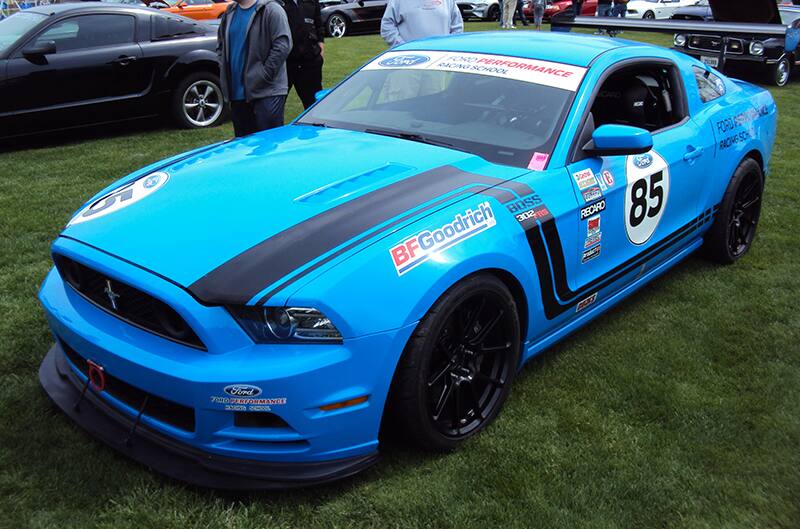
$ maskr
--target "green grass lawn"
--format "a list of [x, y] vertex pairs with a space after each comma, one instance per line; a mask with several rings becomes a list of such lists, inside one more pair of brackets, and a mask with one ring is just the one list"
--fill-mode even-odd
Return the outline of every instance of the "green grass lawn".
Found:
[[[38, 384], [37, 367], [52, 341], [35, 293], [50, 266], [49, 245], [70, 215], [89, 195], [126, 173], [165, 156], [232, 136], [230, 124], [209, 131], [184, 131], [126, 124], [98, 130], [29, 140], [31, 148], [0, 154], [0, 487], [0, 528], [117, 528], [418, 527], [431, 528], [502, 527], [755, 529], [800, 527], [800, 254], [798, 250], [800, 178], [800, 82], [772, 90], [780, 109], [779, 132], [767, 186], [760, 231], [752, 251], [735, 266], [720, 268], [693, 257], [578, 333], [548, 351], [524, 369], [500, 418], [483, 434], [452, 455], [434, 456], [390, 446], [379, 466], [349, 481], [306, 491], [235, 496], [191, 489], [156, 475], [89, 438], [52, 407]], [[328, 85], [385, 48], [376, 35], [328, 41], [325, 74]], [[295, 116], [301, 107], [293, 95], [286, 116]], [[472, 31], [496, 26], [470, 23]]]

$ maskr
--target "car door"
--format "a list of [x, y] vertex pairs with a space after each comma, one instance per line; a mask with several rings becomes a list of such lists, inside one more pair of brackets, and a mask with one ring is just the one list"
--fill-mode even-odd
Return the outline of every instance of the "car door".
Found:
[[[29, 115], [33, 119], [42, 118], [43, 113], [73, 114], [93, 121], [95, 108], [88, 115], [85, 109], [134, 96], [146, 89], [150, 80], [141, 70], [141, 49], [135, 41], [136, 17], [128, 14], [92, 13], [63, 18], [52, 23], [14, 53], [7, 63], [7, 87], [18, 96], [10, 103], [12, 111]], [[46, 42], [55, 42], [55, 52], [36, 57], [26, 56], [25, 50]]]
[[[594, 283], [613, 291], [628, 285], [645, 272], [671, 256], [690, 240], [691, 229], [699, 217], [698, 198], [703, 190], [704, 172], [711, 169], [712, 156], [698, 139], [701, 133], [695, 122], [689, 119], [684, 85], [676, 67], [667, 61], [650, 64], [643, 61], [628, 67], [623, 67], [610, 75], [596, 93], [581, 138], [576, 144], [576, 151], [565, 177], [570, 179], [573, 192], [579, 205], [571, 220], [577, 225], [575, 238], [565, 243], [564, 260], [572, 264], [571, 288]], [[581, 147], [591, 136], [589, 132], [605, 124], [618, 124], [645, 128], [652, 132], [653, 148], [648, 153], [597, 157], [582, 155]], [[653, 93], [663, 96], [668, 85], [669, 101], [674, 110], [667, 116], [656, 108], [650, 115], [642, 110], [651, 108]]]

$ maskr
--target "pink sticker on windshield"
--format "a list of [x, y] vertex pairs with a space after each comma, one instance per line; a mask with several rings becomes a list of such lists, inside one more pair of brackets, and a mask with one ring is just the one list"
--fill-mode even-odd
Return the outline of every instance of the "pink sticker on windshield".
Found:
[[537, 171], [543, 170], [546, 165], [549, 158], [549, 154], [539, 152], [535, 152], [530, 161], [528, 165], [529, 169]]

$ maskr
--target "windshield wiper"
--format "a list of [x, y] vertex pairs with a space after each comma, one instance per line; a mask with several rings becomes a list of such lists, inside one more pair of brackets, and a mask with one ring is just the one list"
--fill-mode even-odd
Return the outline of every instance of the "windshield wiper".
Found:
[[315, 127], [328, 128], [329, 126], [327, 123], [323, 122], [316, 122], [298, 121], [297, 124]]
[[464, 150], [449, 143], [441, 140], [435, 139], [414, 133], [407, 133], [407, 132], [368, 128], [363, 131], [367, 133], [388, 136], [432, 145], [445, 147], [460, 150]]

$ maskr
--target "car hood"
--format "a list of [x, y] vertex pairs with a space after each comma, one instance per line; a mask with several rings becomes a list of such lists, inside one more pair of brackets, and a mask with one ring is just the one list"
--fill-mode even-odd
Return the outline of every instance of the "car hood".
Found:
[[757, 23], [764, 24], [782, 24], [778, 10], [776, 0], [709, 0], [714, 19], [717, 22]]
[[[244, 303], [267, 286], [308, 263], [354, 237], [425, 202], [466, 186], [481, 173], [522, 174], [523, 169], [496, 166], [468, 153], [395, 138], [344, 130], [292, 125], [225, 143], [169, 164], [160, 169], [169, 176], [154, 191], [110, 213], [80, 222], [80, 211], [61, 234], [146, 268], [187, 288], [196, 298], [208, 303]], [[108, 192], [88, 204], [103, 204]], [[454, 169], [456, 163], [470, 167], [470, 172]]]

